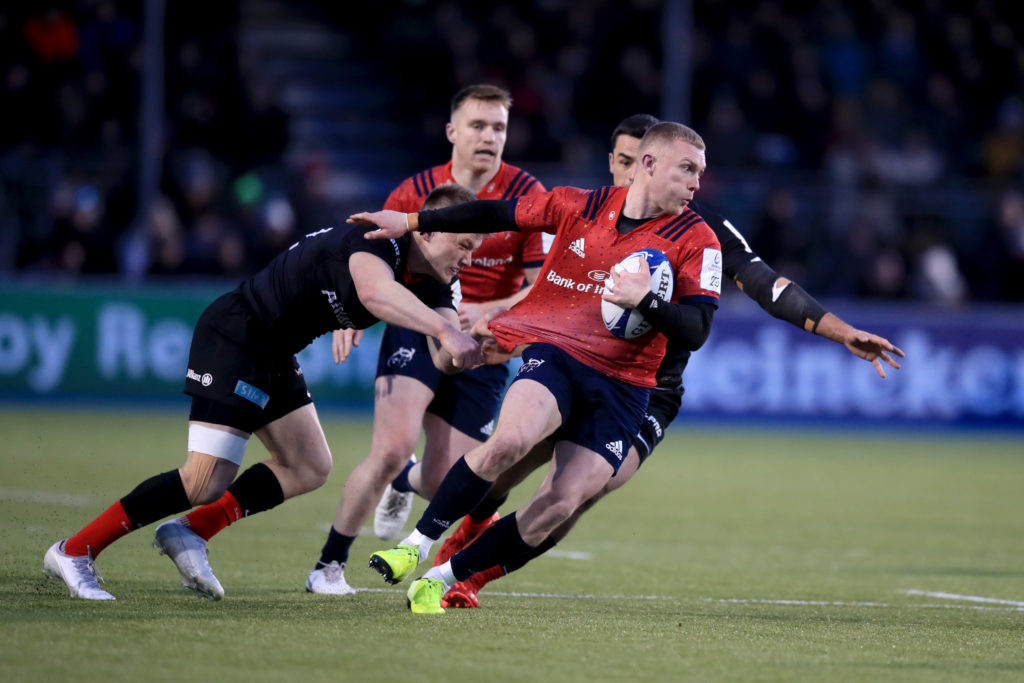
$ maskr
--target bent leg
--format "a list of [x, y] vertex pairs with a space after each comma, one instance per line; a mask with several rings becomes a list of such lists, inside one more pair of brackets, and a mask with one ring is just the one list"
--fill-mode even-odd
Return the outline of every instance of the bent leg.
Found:
[[515, 514], [523, 541], [532, 546], [540, 544], [550, 533], [567, 520], [583, 503], [597, 494], [612, 477], [615, 471], [605, 458], [592, 450], [567, 442], [562, 442], [556, 445], [554, 458], [547, 477], [531, 501]]
[[433, 396], [433, 391], [421, 382], [407, 376], [391, 375], [377, 378], [375, 386], [374, 421], [370, 452], [353, 470], [346, 481], [334, 521], [333, 528], [344, 535], [355, 536], [372, 513], [387, 486], [406, 464], [418, 441], [425, 411]]

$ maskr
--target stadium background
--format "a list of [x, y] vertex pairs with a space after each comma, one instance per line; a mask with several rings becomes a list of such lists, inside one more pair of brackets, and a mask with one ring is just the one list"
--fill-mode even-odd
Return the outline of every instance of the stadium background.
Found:
[[[905, 369], [884, 382], [842, 350], [769, 319], [730, 285], [712, 338], [688, 369], [684, 417], [887, 421], [916, 425], [1024, 426], [1024, 19], [1017, 4], [989, 1], [951, 10], [942, 2], [820, 2], [800, 12], [781, 2], [547, 0], [533, 3], [384, 2], [363, 4], [357, 18], [345, 4], [256, 0], [230, 2], [81, 0], [0, 8], [0, 89], [4, 121], [0, 141], [0, 396], [14, 402], [117, 400], [181, 401], [180, 380], [192, 322], [204, 305], [304, 233], [338, 223], [352, 211], [377, 207], [402, 177], [450, 157], [443, 133], [451, 93], [469, 82], [494, 82], [510, 88], [515, 99], [505, 156], [547, 184], [605, 185], [608, 134], [620, 117], [641, 111], [690, 122], [708, 141], [709, 170], [700, 197], [730, 217], [770, 265], [800, 282], [845, 319], [891, 338], [909, 352]], [[301, 357], [319, 403], [365, 409], [374, 362], [373, 336], [346, 367], [334, 368], [322, 339]]]

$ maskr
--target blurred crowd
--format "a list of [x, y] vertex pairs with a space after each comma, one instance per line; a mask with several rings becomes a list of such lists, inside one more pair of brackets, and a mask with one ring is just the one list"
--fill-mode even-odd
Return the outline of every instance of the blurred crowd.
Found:
[[[290, 4], [366, 46], [366, 22], [374, 26], [373, 44], [386, 47], [362, 58], [384, 62], [396, 121], [422, 138], [422, 163], [395, 171], [393, 182], [449, 155], [441, 132], [450, 95], [465, 83], [493, 82], [510, 88], [515, 101], [505, 156], [554, 184], [537, 169], [559, 167], [570, 178], [601, 175], [611, 127], [633, 112], [662, 113], [666, 80], [689, 79], [691, 122], [708, 142], [709, 171], [701, 197], [739, 224], [765, 259], [821, 296], [911, 299], [951, 305], [977, 300], [1024, 301], [1024, 10], [1011, 3], [983, 0], [956, 7], [940, 0], [848, 2], [825, 0], [796, 13], [782, 0], [694, 0], [688, 45], [691, 71], [664, 65], [666, 3], [654, 0], [548, 0], [482, 3], [408, 1], [370, 4], [358, 22], [337, 6], [308, 2]], [[331, 195], [337, 184], [329, 154], [288, 156], [291, 127], [279, 84], [267, 79], [259, 54], [237, 43], [240, 2], [208, 3], [194, 22], [194, 0], [167, 3], [164, 157], [160, 195], [147, 216], [136, 207], [141, 18], [139, 2], [80, 0], [33, 8], [0, 10], [0, 62], [5, 122], [0, 138], [0, 270], [31, 274], [244, 275], [305, 232], [332, 220]]]

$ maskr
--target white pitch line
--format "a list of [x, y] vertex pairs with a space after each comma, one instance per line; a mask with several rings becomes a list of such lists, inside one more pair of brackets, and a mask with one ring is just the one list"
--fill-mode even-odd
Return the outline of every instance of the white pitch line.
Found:
[[[579, 594], [537, 593], [492, 591], [487, 591], [481, 595], [488, 596], [537, 598], [544, 599], [577, 599], [581, 600], [602, 599], [625, 600], [677, 600], [671, 596], [643, 595], [613, 595]], [[378, 588], [355, 588], [356, 592], [375, 593], [406, 593], [406, 589]]]
[[735, 604], [761, 604], [791, 606], [826, 606], [849, 607], [890, 608], [963, 609], [981, 611], [1024, 611], [1024, 605], [1019, 606], [1015, 603], [1007, 607], [991, 607], [975, 605], [933, 604], [896, 604], [880, 602], [858, 602], [803, 600], [783, 599], [747, 599], [731, 598], [727, 599], [703, 598], [708, 602]]
[[0, 488], [0, 500], [23, 503], [32, 503], [48, 505], [59, 505], [75, 507], [83, 507], [91, 504], [91, 499], [87, 496], [53, 492], [6, 488]]
[[1024, 601], [1018, 601], [977, 596], [973, 596], [942, 592], [934, 592], [915, 589], [907, 590], [900, 592], [910, 595], [917, 595], [952, 600], [1007, 605], [1024, 608]]

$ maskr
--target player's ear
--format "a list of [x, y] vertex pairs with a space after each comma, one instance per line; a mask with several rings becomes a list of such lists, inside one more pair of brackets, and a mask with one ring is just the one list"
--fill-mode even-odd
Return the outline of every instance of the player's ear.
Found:
[[648, 152], [643, 155], [641, 159], [641, 165], [648, 175], [652, 175], [657, 161], [656, 156], [652, 153]]
[[446, 137], [449, 142], [453, 144], [455, 143], [455, 125], [450, 121], [446, 123], [445, 128]]

